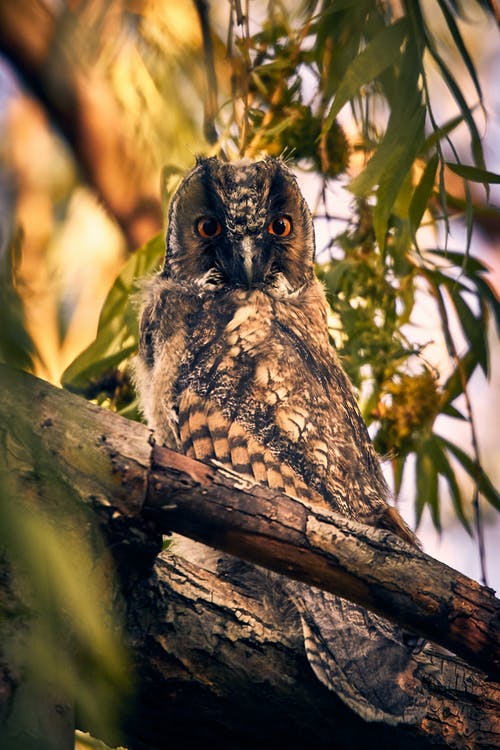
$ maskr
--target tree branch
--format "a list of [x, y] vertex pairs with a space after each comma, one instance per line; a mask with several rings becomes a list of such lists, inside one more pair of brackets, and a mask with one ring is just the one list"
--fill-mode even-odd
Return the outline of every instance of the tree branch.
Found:
[[0, 3], [0, 49], [10, 61], [45, 108], [72, 148], [86, 179], [123, 230], [130, 250], [136, 249], [164, 227], [160, 202], [144, 184], [141, 164], [128, 140], [123, 127], [123, 117], [103, 77], [98, 74], [86, 75], [57, 38], [57, 18], [41, 0], [6, 0]]
[[349, 599], [394, 621], [451, 650], [495, 679], [500, 678], [500, 603], [492, 591], [410, 546], [389, 531], [375, 529], [332, 512], [327, 515], [308, 508], [303, 502], [254, 484], [242, 482], [241, 478], [222, 469], [217, 470], [164, 448], [155, 447], [145, 512], [150, 511], [163, 531], [175, 531], [228, 553]]
[[[263, 605], [216, 577], [171, 556], [158, 559], [153, 576], [137, 585], [139, 556], [144, 574], [159, 550], [155, 530], [174, 531], [353, 600], [449, 647], [493, 677], [498, 677], [498, 641], [500, 602], [485, 588], [400, 541], [389, 532], [368, 527], [334, 514], [318, 513], [297, 500], [258, 486], [251, 486], [236, 474], [197, 462], [148, 442], [150, 432], [142, 425], [126, 420], [32, 377], [0, 366], [0, 445], [9, 476], [15, 476], [19, 493], [32, 492], [36, 475], [40, 503], [44, 501], [44, 476], [58, 479], [96, 513], [126, 582], [128, 631], [133, 642], [140, 676], [140, 709], [131, 719], [130, 734], [143, 737], [155, 723], [167, 733], [166, 718], [179, 711], [178, 723], [194, 696], [205, 709], [209, 724], [221, 710], [226, 722], [246, 718], [261, 700], [262, 678], [269, 689], [268, 706], [302, 705], [304, 689], [317, 696], [322, 728], [329, 725], [329, 710], [336, 702], [305, 666], [303, 644], [296, 631], [280, 632], [281, 614], [268, 603]], [[443, 747], [492, 747], [500, 738], [500, 689], [457, 660], [437, 650], [422, 689], [430, 695], [425, 719], [410, 731], [422, 741], [439, 740]], [[157, 717], [150, 703], [152, 686], [164, 700], [172, 701], [172, 709]], [[311, 713], [298, 711], [289, 728], [310, 726]], [[274, 653], [276, 669], [266, 676], [265, 663]], [[249, 674], [246, 661], [251, 660], [254, 671]], [[216, 618], [218, 631], [213, 629], [210, 618]], [[242, 679], [247, 688], [238, 696]]]

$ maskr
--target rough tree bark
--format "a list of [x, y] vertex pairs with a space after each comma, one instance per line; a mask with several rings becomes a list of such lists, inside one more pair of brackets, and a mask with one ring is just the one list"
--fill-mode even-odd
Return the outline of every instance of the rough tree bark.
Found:
[[[126, 607], [126, 627], [138, 675], [138, 698], [127, 718], [127, 740], [132, 748], [161, 748], [166, 738], [181, 737], [185, 747], [272, 747], [284, 742], [293, 747], [307, 744], [328, 748], [387, 746], [406, 747], [495, 748], [500, 742], [500, 705], [499, 670], [498, 632], [500, 627], [500, 603], [489, 590], [404, 544], [391, 535], [333, 515], [318, 514], [294, 499], [243, 483], [237, 476], [151, 445], [148, 430], [33, 378], [0, 366], [0, 460], [16, 493], [45, 504], [50, 487], [58, 483], [92, 511], [104, 533], [118, 568]], [[353, 714], [316, 680], [306, 661], [299, 628], [279, 600], [262, 602], [225, 581], [169, 553], [157, 556], [160, 530], [179, 532], [288, 575], [304, 580], [372, 608], [461, 654], [473, 667], [437, 647], [425, 655], [427, 666], [422, 687], [428, 697], [427, 713], [417, 725], [400, 727], [367, 724]], [[16, 685], [6, 680], [3, 685], [4, 707], [15, 703]]]

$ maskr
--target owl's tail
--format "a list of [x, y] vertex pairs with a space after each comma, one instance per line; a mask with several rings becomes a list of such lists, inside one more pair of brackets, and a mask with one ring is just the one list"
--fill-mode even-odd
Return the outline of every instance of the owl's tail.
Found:
[[352, 709], [367, 721], [382, 721], [388, 724], [414, 723], [423, 716], [425, 705], [417, 673], [419, 666], [414, 656], [415, 648], [406, 644], [402, 632], [385, 620], [355, 604], [318, 589], [312, 589], [302, 583], [289, 581], [290, 592], [301, 616], [307, 656], [311, 666], [319, 680], [335, 693]]

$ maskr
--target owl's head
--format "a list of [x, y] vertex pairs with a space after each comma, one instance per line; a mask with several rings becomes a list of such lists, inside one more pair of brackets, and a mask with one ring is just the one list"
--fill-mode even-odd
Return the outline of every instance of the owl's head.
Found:
[[195, 282], [203, 288], [216, 289], [239, 287], [269, 289], [280, 295], [292, 294], [313, 277], [314, 237], [311, 215], [293, 175], [280, 160], [270, 158], [257, 162], [227, 163], [213, 157], [199, 159], [193, 170], [185, 177], [173, 198], [170, 206], [166, 256], [163, 274], [180, 282]]

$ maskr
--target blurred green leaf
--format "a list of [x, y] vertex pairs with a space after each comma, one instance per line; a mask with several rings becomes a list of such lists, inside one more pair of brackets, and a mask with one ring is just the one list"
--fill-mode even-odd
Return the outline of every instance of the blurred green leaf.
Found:
[[391, 25], [385, 28], [373, 39], [365, 47], [352, 62], [336, 90], [334, 101], [324, 123], [323, 132], [327, 132], [332, 126], [338, 114], [344, 105], [355, 96], [359, 94], [363, 86], [374, 79], [386, 68], [398, 60], [401, 54], [401, 47], [408, 32], [408, 26], [407, 19], [403, 17]]
[[464, 43], [462, 36], [452, 13], [451, 13], [445, 0], [438, 0], [439, 7], [446, 21], [449, 30], [452, 36], [458, 51], [468, 71], [477, 93], [480, 101], [482, 100], [482, 93], [481, 88], [473, 62]]
[[[11, 619], [0, 617], [2, 646], [9, 645], [9, 667], [17, 667], [29, 676], [20, 695], [29, 694], [26, 710], [36, 717], [38, 706], [28, 703], [43, 701], [48, 687], [55, 696], [78, 705], [80, 720], [90, 723], [97, 732], [110, 736], [116, 735], [120, 705], [131, 693], [130, 659], [124, 647], [119, 621], [114, 620], [112, 576], [99, 532], [92, 519], [75, 500], [68, 483], [52, 474], [50, 465], [37, 465], [37, 448], [28, 439], [23, 444], [35, 462], [36, 470], [43, 478], [49, 509], [43, 511], [25, 498], [21, 498], [13, 476], [0, 472], [0, 545], [4, 563], [8, 562], [9, 582], [23, 607]], [[29, 715], [18, 718], [28, 724], [33, 720]], [[23, 433], [12, 432], [12, 441]]]
[[447, 483], [455, 512], [460, 521], [469, 534], [472, 533], [469, 521], [464, 512], [462, 495], [453, 469], [444, 450], [444, 444], [441, 438], [437, 435], [433, 435], [432, 440], [432, 458], [435, 466], [440, 475], [444, 477]]
[[476, 358], [477, 362], [487, 377], [489, 376], [489, 362], [487, 338], [487, 331], [483, 320], [475, 316], [469, 306], [458, 292], [449, 287], [449, 294], [457, 313], [458, 318], [465, 335]]
[[103, 377], [128, 359], [138, 347], [138, 323], [133, 296], [137, 291], [135, 284], [136, 280], [157, 269], [164, 252], [164, 241], [162, 235], [157, 235], [143, 247], [136, 251], [126, 264], [114, 283], [105, 301], [99, 320], [96, 338], [73, 362], [62, 375], [62, 385], [69, 390], [79, 393], [85, 393]]
[[453, 266], [461, 270], [471, 277], [476, 275], [481, 272], [487, 272], [488, 268], [484, 263], [477, 258], [459, 251], [445, 250], [438, 248], [428, 248], [425, 253], [431, 253], [445, 259]]
[[426, 138], [423, 148], [423, 152], [427, 153], [435, 147], [441, 140], [447, 136], [456, 128], [463, 123], [464, 119], [462, 115], [458, 115], [450, 120], [444, 125], [440, 127], [436, 127]]
[[439, 161], [437, 154], [430, 159], [424, 170], [420, 180], [414, 191], [409, 208], [409, 214], [410, 230], [416, 245], [416, 234], [434, 188], [437, 169]]
[[495, 320], [498, 334], [500, 337], [500, 302], [494, 290], [486, 280], [478, 276], [475, 276], [474, 281], [481, 299], [489, 306], [493, 313]]
[[467, 419], [460, 411], [450, 404], [446, 403], [447, 404], [441, 406], [441, 413], [444, 415], [461, 420], [462, 421], [467, 421]]
[[417, 527], [420, 523], [423, 511], [426, 505], [429, 507], [434, 525], [438, 531], [441, 531], [440, 520], [438, 490], [438, 476], [434, 460], [432, 443], [427, 441], [422, 444], [417, 452], [416, 459], [416, 482], [417, 486], [416, 509], [416, 513]]
[[460, 358], [460, 364], [456, 366], [453, 372], [447, 380], [442, 389], [441, 409], [443, 409], [451, 403], [460, 395], [463, 393], [463, 379], [467, 383], [471, 376], [477, 365], [477, 359], [476, 354], [470, 350]]
[[392, 104], [389, 120], [385, 134], [365, 169], [346, 187], [358, 197], [365, 195], [378, 184], [377, 199], [373, 213], [373, 221], [376, 238], [382, 250], [385, 246], [385, 239], [389, 217], [401, 187], [424, 142], [425, 108], [422, 103], [422, 97], [418, 82], [419, 59], [417, 49], [410, 38], [402, 57], [398, 83], [405, 96], [397, 99]]
[[407, 456], [396, 456], [391, 462], [393, 472], [394, 482], [394, 493], [396, 498], [398, 499], [401, 488], [405, 464]]
[[500, 511], [500, 496], [481, 466], [475, 461], [464, 451], [458, 446], [441, 436], [441, 441], [446, 449], [455, 456], [458, 461], [477, 486], [479, 491], [484, 497], [498, 511]]
[[0, 361], [11, 366], [31, 372], [33, 368], [33, 359], [35, 355], [40, 356], [26, 328], [23, 304], [15, 285], [16, 266], [20, 259], [22, 248], [22, 234], [19, 230], [9, 246], [0, 252], [0, 307], [2, 318], [0, 328]]
[[423, 141], [425, 117], [425, 108], [419, 106], [410, 113], [401, 113], [401, 119], [395, 118], [389, 125], [394, 128], [400, 128], [408, 115], [410, 119], [406, 126], [405, 142], [395, 143], [385, 168], [380, 177], [377, 193], [377, 200], [374, 210], [374, 227], [377, 240], [381, 248], [385, 248], [385, 239], [389, 217], [400, 188], [414, 161], [421, 147]]
[[460, 164], [447, 161], [446, 166], [453, 172], [467, 180], [475, 182], [491, 184], [496, 184], [500, 183], [500, 175], [491, 172], [484, 169], [469, 165]]

